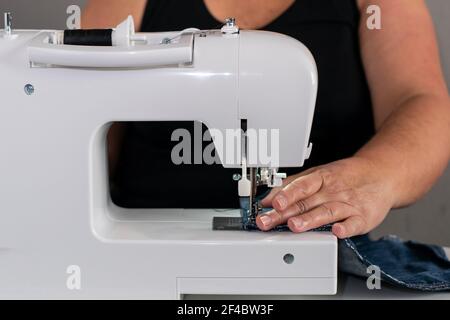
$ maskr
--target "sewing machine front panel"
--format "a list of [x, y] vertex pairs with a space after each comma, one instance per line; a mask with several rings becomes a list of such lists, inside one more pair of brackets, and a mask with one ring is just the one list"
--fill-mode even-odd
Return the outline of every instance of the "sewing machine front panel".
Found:
[[[109, 125], [114, 121], [199, 120], [216, 129], [239, 128], [238, 81], [238, 39], [212, 36], [195, 39], [196, 46], [193, 65], [158, 68], [112, 69], [86, 69], [51, 66], [30, 67], [26, 47], [39, 32], [17, 31], [17, 39], [0, 39], [0, 85], [3, 101], [0, 108], [0, 188], [1, 192], [0, 255], [0, 297], [51, 298], [179, 298], [181, 294], [195, 291], [189, 279], [200, 279], [195, 286], [210, 294], [213, 286], [204, 284], [203, 278], [229, 279], [234, 293], [249, 294], [253, 293], [270, 294], [270, 285], [257, 286], [258, 278], [294, 279], [290, 285], [284, 286], [289, 293], [310, 293], [331, 294], [335, 292], [336, 276], [336, 238], [328, 233], [312, 233], [304, 234], [212, 231], [210, 221], [215, 211], [151, 210], [138, 213], [115, 207], [110, 200], [108, 190], [105, 139]], [[81, 288], [73, 291], [67, 283], [70, 271], [74, 265], [81, 269]], [[287, 253], [295, 255], [295, 263], [289, 265], [282, 259]], [[235, 281], [237, 277], [249, 280], [239, 287]], [[309, 284], [297, 287], [302, 278]]]

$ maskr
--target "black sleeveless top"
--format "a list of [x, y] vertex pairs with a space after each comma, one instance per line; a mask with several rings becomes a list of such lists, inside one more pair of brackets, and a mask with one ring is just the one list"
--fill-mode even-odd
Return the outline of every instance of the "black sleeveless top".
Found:
[[[308, 168], [351, 156], [374, 135], [374, 128], [370, 96], [361, 60], [358, 37], [359, 11], [354, 0], [297, 0], [288, 10], [263, 29], [286, 34], [299, 40], [307, 46], [312, 53], [317, 63], [319, 79], [319, 87], [311, 138], [313, 145], [312, 155], [303, 168], [285, 168], [289, 175]], [[111, 192], [113, 200], [117, 205], [130, 208], [147, 207], [157, 208], [166, 207], [193, 208], [225, 208], [238, 207], [237, 184], [232, 178], [233, 173], [239, 170], [225, 169], [220, 165], [173, 165], [171, 159], [171, 149], [179, 142], [171, 142], [171, 135], [174, 129], [182, 127], [193, 132], [193, 122], [160, 122], [158, 123], [134, 123], [126, 125], [125, 135]], [[143, 32], [172, 31], [192, 27], [203, 29], [216, 29], [221, 27], [221, 23], [212, 17], [202, 0], [149, 0], [141, 28]]]

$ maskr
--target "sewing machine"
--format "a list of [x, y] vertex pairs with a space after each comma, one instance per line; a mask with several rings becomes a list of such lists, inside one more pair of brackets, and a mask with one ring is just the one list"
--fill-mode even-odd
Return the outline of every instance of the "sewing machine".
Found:
[[[240, 30], [231, 18], [221, 30], [185, 30], [181, 32], [135, 33], [131, 17], [107, 34], [109, 43], [89, 44], [77, 43], [82, 35], [54, 30], [13, 30], [9, 14], [5, 16], [5, 29], [0, 31], [0, 86], [2, 101], [0, 109], [0, 298], [180, 298], [185, 294], [335, 294], [337, 279], [337, 240], [330, 232], [294, 234], [290, 232], [230, 231], [212, 230], [213, 217], [237, 218], [244, 225], [258, 214], [254, 192], [256, 184], [279, 185], [284, 177], [278, 167], [301, 167], [311, 151], [309, 138], [313, 117], [318, 81], [314, 59], [305, 46], [290, 37], [270, 32]], [[167, 121], [198, 120], [222, 134], [231, 129], [240, 131], [240, 155], [228, 158], [228, 150], [216, 149], [224, 167], [243, 168], [235, 195], [249, 200], [248, 216], [243, 217], [239, 209], [222, 212], [212, 209], [124, 209], [113, 204], [109, 194], [106, 134], [114, 121]], [[247, 132], [253, 130], [276, 130], [279, 135], [279, 162], [277, 167], [268, 166], [258, 155], [250, 162], [247, 147], [253, 143]]]

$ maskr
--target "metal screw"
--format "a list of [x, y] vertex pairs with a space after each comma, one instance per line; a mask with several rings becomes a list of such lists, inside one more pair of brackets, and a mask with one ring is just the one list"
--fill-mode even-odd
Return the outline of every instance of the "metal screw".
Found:
[[234, 174], [233, 175], [233, 179], [234, 181], [238, 181], [241, 180], [241, 176], [242, 178], [241, 174], [236, 173]]
[[34, 86], [30, 84], [27, 84], [24, 86], [24, 90], [27, 95], [31, 95], [33, 94], [35, 89], [34, 90]]
[[283, 261], [287, 264], [291, 264], [293, 263], [295, 259], [294, 255], [293, 255], [289, 253], [283, 256]]
[[228, 17], [225, 21], [227, 26], [230, 27], [234, 27], [236, 25], [235, 18], [231, 17], [229, 19]]
[[12, 31], [12, 17], [10, 12], [5, 12], [4, 15], [4, 31], [6, 35], [11, 35]]
[[170, 44], [172, 40], [170, 38], [166, 37], [167, 38], [163, 38], [161, 42], [163, 44]]

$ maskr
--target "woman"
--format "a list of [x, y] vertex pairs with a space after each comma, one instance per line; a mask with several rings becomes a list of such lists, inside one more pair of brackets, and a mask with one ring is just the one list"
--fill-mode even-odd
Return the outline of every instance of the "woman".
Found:
[[[142, 31], [157, 31], [178, 30], [188, 27], [206, 29], [217, 28], [226, 17], [235, 17], [239, 26], [244, 29], [264, 29], [287, 34], [303, 42], [312, 52], [317, 62], [320, 81], [316, 111], [311, 140], [315, 145], [308, 169], [300, 173], [291, 172], [283, 187], [272, 191], [261, 203], [275, 208], [267, 214], [259, 217], [257, 223], [261, 230], [269, 230], [277, 225], [287, 223], [292, 232], [302, 232], [328, 224], [333, 224], [332, 232], [341, 239], [369, 232], [381, 223], [391, 209], [410, 205], [426, 193], [447, 166], [450, 156], [450, 103], [447, 89], [441, 70], [433, 26], [424, 1], [390, 0], [183, 0], [90, 0], [85, 9], [82, 23], [84, 28], [112, 27], [131, 13]], [[227, 205], [229, 199], [236, 199], [236, 185], [231, 181], [229, 172], [216, 167], [176, 168], [170, 166], [170, 132], [181, 124], [160, 124], [156, 128], [141, 124], [127, 127], [117, 170], [117, 184], [122, 204], [132, 206], [160, 205], [165, 202], [172, 206], [200, 206], [211, 203]], [[377, 5], [381, 8], [382, 30], [368, 30], [366, 22], [369, 16], [366, 12], [368, 5]], [[166, 185], [150, 186], [156, 173], [164, 177], [171, 172]], [[116, 134], [120, 131], [118, 127], [110, 132], [110, 141], [117, 142]], [[195, 186], [186, 181], [199, 181]], [[153, 155], [146, 149], [153, 148]]]

